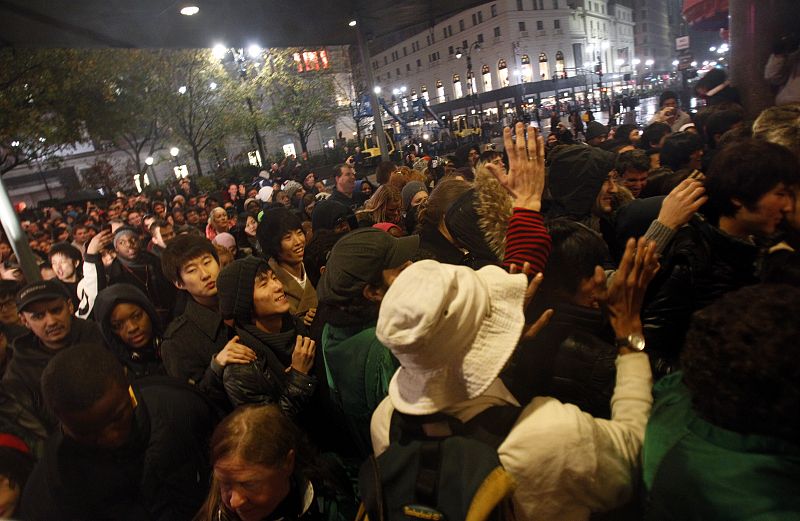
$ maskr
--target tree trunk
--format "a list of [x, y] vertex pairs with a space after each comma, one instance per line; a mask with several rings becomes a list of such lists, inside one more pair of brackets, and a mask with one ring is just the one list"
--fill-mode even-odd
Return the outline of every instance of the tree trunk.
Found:
[[301, 151], [307, 153], [308, 151], [307, 144], [308, 136], [304, 135], [302, 132], [298, 132], [298, 135], [301, 146]]
[[200, 156], [200, 152], [198, 151], [196, 147], [192, 147], [192, 152], [195, 163], [198, 177], [202, 177], [203, 175]]

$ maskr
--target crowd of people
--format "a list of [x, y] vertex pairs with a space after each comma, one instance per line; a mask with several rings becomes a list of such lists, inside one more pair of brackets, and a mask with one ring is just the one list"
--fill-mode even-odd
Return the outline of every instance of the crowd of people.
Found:
[[[412, 491], [433, 483], [425, 497], [458, 501], [450, 489], [475, 463], [467, 456], [447, 479], [406, 473], [397, 463], [398, 425], [414, 423], [425, 436], [444, 440], [455, 426], [494, 424], [496, 457], [508, 480], [496, 508], [520, 520], [648, 519], [675, 520], [798, 519], [799, 511], [800, 324], [793, 315], [800, 302], [800, 104], [772, 107], [750, 122], [739, 105], [725, 99], [691, 115], [679, 108], [676, 94], [664, 92], [657, 117], [644, 128], [588, 122], [584, 132], [556, 128], [546, 137], [521, 123], [503, 130], [503, 149], [468, 145], [446, 158], [415, 157], [410, 167], [384, 162], [373, 172], [357, 169], [353, 161], [336, 166], [328, 179], [301, 167], [271, 167], [248, 184], [230, 183], [218, 192], [201, 193], [185, 178], [176, 194], [120, 195], [108, 201], [52, 208], [19, 218], [39, 259], [41, 279], [27, 281], [7, 239], [0, 242], [0, 517], [27, 520], [293, 520], [398, 519], [396, 512], [368, 493], [370, 480], [357, 472], [363, 461], [377, 461], [375, 475], [395, 466]], [[422, 509], [410, 517], [437, 519], [436, 503]]]

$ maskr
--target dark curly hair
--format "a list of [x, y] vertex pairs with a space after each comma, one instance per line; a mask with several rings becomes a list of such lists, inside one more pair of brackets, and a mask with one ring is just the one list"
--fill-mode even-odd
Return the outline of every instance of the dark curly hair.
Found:
[[694, 407], [701, 417], [717, 426], [740, 433], [773, 436], [795, 443], [800, 435], [800, 385], [800, 322], [796, 318], [796, 310], [800, 308], [800, 288], [783, 285], [764, 284], [746, 287], [726, 295], [708, 307], [694, 314], [681, 360], [684, 372], [683, 381], [691, 392]]

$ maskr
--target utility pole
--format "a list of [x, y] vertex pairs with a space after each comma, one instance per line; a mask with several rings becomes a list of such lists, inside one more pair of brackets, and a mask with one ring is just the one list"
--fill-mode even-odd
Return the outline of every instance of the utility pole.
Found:
[[381, 109], [375, 90], [374, 78], [370, 64], [370, 54], [363, 35], [364, 28], [361, 20], [353, 20], [356, 21], [355, 27], [362, 63], [366, 85], [372, 109], [375, 135], [381, 154], [381, 161], [389, 161], [388, 145], [384, 131]]

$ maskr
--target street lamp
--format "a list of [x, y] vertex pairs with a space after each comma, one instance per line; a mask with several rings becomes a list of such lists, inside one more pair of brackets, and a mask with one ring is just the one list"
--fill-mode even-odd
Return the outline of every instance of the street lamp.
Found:
[[174, 158], [178, 156], [180, 152], [179, 148], [175, 147], [171, 147], [169, 151], [171, 156]]
[[[223, 61], [229, 52], [237, 65], [240, 79], [242, 83], [245, 83], [247, 78], [247, 62], [248, 58], [254, 61], [254, 65], [258, 65], [257, 59], [261, 56], [264, 50], [260, 45], [253, 43], [248, 46], [246, 50], [241, 48], [227, 48], [221, 44], [217, 44], [213, 47], [212, 51], [215, 57], [221, 61]], [[266, 158], [265, 150], [258, 126], [253, 117], [253, 130], [258, 150], [260, 166], [262, 165]], [[248, 96], [246, 102], [251, 115], [255, 114], [252, 99]], [[212, 90], [216, 89], [216, 84], [213, 85]]]
[[381, 92], [381, 87], [379, 86], [375, 86], [373, 90], [373, 92], [377, 95], [379, 95]]
[[[462, 56], [466, 55], [468, 92], [468, 97], [473, 105], [474, 108], [475, 99], [477, 95], [473, 86], [474, 81], [471, 54], [472, 50], [481, 51], [481, 46], [479, 41], [475, 41], [467, 46], [465, 50], [460, 47], [456, 49], [455, 57], [460, 60]], [[482, 113], [481, 118], [482, 120]]]
[[[149, 170], [152, 175], [153, 181], [155, 186], [158, 186], [158, 181], [156, 173], [153, 167], [154, 162], [154, 158], [152, 156], [148, 156], [145, 160], [145, 164], [146, 164]], [[148, 184], [147, 182], [144, 184]]]

